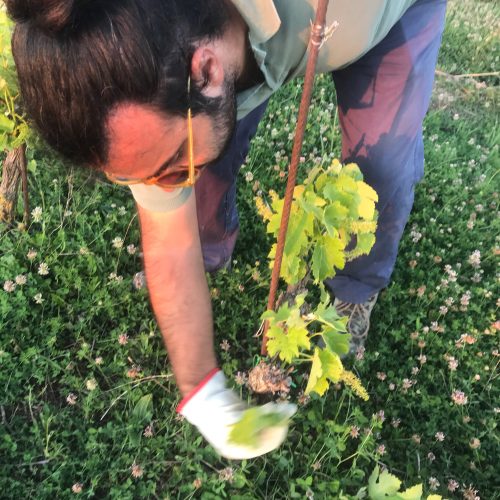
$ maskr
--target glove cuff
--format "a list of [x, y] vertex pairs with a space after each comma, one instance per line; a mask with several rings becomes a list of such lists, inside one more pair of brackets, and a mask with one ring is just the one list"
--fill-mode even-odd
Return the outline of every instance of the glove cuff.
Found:
[[200, 382], [197, 386], [188, 393], [181, 401], [177, 407], [176, 412], [181, 414], [186, 404], [206, 385], [220, 370], [220, 368], [216, 367], [209, 372]]

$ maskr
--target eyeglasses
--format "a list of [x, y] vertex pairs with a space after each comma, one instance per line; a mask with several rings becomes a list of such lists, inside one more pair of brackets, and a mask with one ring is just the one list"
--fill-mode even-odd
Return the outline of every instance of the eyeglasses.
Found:
[[[167, 188], [177, 188], [189, 186], [193, 186], [203, 170], [204, 166], [198, 167], [194, 166], [193, 142], [192, 119], [191, 107], [189, 105], [187, 117], [188, 139], [188, 170], [184, 167], [176, 168], [167, 168], [165, 171], [158, 175], [141, 179], [126, 179], [106, 172], [105, 174], [108, 179], [113, 182], [120, 185], [130, 185], [137, 184], [156, 185]], [[188, 102], [190, 102], [190, 75], [188, 78]]]

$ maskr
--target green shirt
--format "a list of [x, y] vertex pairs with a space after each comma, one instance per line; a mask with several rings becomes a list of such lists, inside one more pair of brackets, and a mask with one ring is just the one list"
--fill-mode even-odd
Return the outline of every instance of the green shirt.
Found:
[[[237, 94], [238, 119], [242, 118], [268, 98], [277, 90], [292, 79], [305, 73], [308, 54], [308, 47], [311, 25], [314, 20], [318, 0], [231, 0], [249, 27], [249, 40], [258, 65], [266, 81]], [[361, 57], [383, 39], [392, 27], [416, 0], [330, 0], [327, 12], [327, 27], [337, 22], [338, 26], [320, 49], [316, 71], [320, 73], [331, 71], [348, 65]]]
[[[295, 77], [303, 75], [306, 67], [311, 24], [314, 20], [318, 0], [232, 0], [250, 29], [248, 35], [252, 49], [265, 81], [237, 95], [238, 119], [242, 118], [272, 95], [275, 91]], [[317, 72], [321, 73], [341, 68], [358, 59], [383, 39], [388, 32], [404, 13], [416, 0], [330, 0], [327, 12], [327, 26], [331, 26], [334, 22], [338, 22], [338, 27], [322, 46], [318, 55]], [[192, 193], [192, 188], [181, 188], [167, 192], [156, 186], [146, 185], [129, 186], [138, 204], [151, 211], [164, 212], [173, 210], [184, 204]]]

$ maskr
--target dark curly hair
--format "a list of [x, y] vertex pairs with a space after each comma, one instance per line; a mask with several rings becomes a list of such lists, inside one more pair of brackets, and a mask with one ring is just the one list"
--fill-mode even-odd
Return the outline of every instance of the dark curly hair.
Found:
[[[224, 0], [6, 0], [8, 13], [16, 23], [12, 41], [12, 48], [18, 74], [23, 107], [41, 135], [51, 147], [73, 162], [96, 168], [107, 160], [108, 142], [105, 125], [109, 112], [120, 102], [130, 101], [150, 105], [161, 112], [185, 115], [187, 108], [187, 83], [190, 60], [197, 41], [218, 38], [223, 35], [229, 18], [229, 10]], [[217, 109], [219, 103], [217, 98], [206, 98], [198, 87], [192, 86], [190, 103], [194, 115], [201, 112], [209, 113]]]

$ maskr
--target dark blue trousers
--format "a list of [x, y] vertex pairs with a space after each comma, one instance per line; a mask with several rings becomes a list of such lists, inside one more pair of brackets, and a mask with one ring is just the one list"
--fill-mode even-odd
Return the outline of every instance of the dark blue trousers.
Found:
[[[379, 219], [375, 245], [369, 255], [361, 257], [349, 263], [331, 279], [325, 282], [338, 299], [354, 303], [363, 302], [388, 284], [396, 261], [399, 243], [413, 205], [415, 184], [423, 177], [423, 148], [422, 123], [430, 102], [436, 62], [444, 24], [446, 0], [419, 0], [410, 8], [382, 41], [360, 59], [343, 69], [333, 72], [342, 137], [342, 160], [357, 163], [363, 172], [365, 181], [377, 191]], [[231, 144], [223, 158], [207, 168], [196, 185], [199, 227], [206, 270], [210, 272], [221, 267], [231, 258], [238, 232], [238, 217], [236, 205], [236, 178], [248, 152], [250, 142], [267, 105], [263, 104], [239, 122]]]

